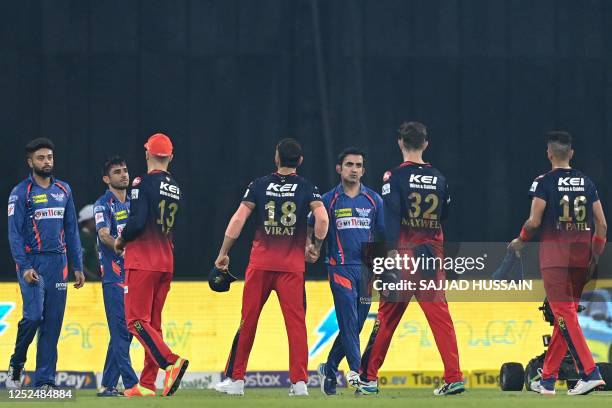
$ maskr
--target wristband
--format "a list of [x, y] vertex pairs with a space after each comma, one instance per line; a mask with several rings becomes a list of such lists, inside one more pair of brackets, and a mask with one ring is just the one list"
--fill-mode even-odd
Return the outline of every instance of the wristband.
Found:
[[532, 238], [533, 234], [529, 232], [523, 227], [520, 232], [519, 237], [522, 241], [526, 242], [530, 240]]
[[606, 239], [602, 237], [595, 235], [592, 238], [592, 250], [594, 254], [599, 256], [603, 253], [606, 243]]

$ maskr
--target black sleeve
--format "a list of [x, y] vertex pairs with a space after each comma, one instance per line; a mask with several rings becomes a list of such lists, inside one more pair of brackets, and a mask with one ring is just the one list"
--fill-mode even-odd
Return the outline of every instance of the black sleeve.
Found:
[[138, 237], [144, 230], [147, 222], [149, 206], [149, 198], [145, 187], [145, 183], [141, 183], [141, 184], [131, 189], [130, 213], [126, 224], [122, 232], [122, 238], [127, 242], [132, 241]]
[[397, 242], [399, 237], [401, 220], [401, 197], [400, 190], [395, 178], [392, 175], [383, 186], [382, 189], [382, 196], [384, 204], [385, 237], [390, 246], [390, 250], [397, 247]]
[[440, 219], [444, 222], [448, 217], [451, 201], [451, 197], [448, 186], [447, 184], [445, 187], [445, 197], [443, 197], [442, 209]]

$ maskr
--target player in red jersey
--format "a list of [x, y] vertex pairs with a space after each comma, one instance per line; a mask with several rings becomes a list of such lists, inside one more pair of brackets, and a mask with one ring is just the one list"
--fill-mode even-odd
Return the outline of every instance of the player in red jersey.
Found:
[[[317, 187], [295, 172], [303, 161], [301, 145], [295, 139], [282, 139], [276, 147], [275, 161], [278, 171], [257, 179], [250, 183], [238, 209], [229, 222], [215, 265], [220, 270], [228, 270], [230, 249], [238, 237], [249, 215], [255, 210], [257, 217], [257, 228], [253, 242], [249, 264], [246, 271], [242, 303], [242, 312], [240, 326], [233, 341], [225, 372], [226, 379], [215, 386], [217, 391], [233, 395], [244, 395], [244, 378], [248, 359], [253, 343], [260, 313], [271, 292], [276, 291], [284, 318], [289, 342], [290, 378], [291, 382], [290, 395], [302, 396], [308, 395], [306, 386], [308, 357], [307, 335], [305, 321], [305, 292], [304, 287], [305, 251], [318, 254], [327, 232], [328, 218]], [[311, 210], [315, 216], [315, 242], [306, 249], [307, 217]]]
[[[398, 135], [398, 144], [403, 156], [404, 162], [394, 169], [385, 173], [383, 180], [382, 194], [384, 206], [386, 239], [393, 249], [388, 256], [393, 257], [398, 254], [414, 257], [424, 256], [443, 259], [443, 232], [441, 223], [447, 216], [450, 199], [445, 176], [430, 164], [423, 161], [422, 154], [428, 146], [426, 127], [418, 122], [406, 122], [401, 125]], [[449, 395], [461, 393], [465, 390], [462, 373], [460, 369], [458, 349], [454, 327], [443, 290], [422, 290], [418, 285], [416, 290], [399, 293], [401, 299], [381, 298], [375, 325], [361, 360], [361, 379], [359, 389], [364, 394], [378, 393], [377, 374], [385, 359], [393, 334], [403, 315], [413, 295], [416, 298], [428, 321], [445, 368], [444, 377], [445, 383], [433, 391], [435, 395]], [[438, 282], [445, 280], [445, 269], [426, 271], [421, 268], [409, 275], [416, 281], [433, 279]]]
[[519, 255], [524, 243], [532, 238], [535, 232], [541, 225], [540, 246], [540, 268], [547, 297], [555, 319], [553, 334], [546, 355], [540, 380], [531, 382], [531, 389], [542, 394], [555, 394], [555, 384], [560, 365], [569, 350], [581, 377], [576, 386], [568, 391], [569, 396], [586, 394], [605, 384], [593, 359], [578, 321], [577, 310], [583, 289], [590, 276], [590, 271], [596, 264], [605, 247], [607, 226], [603, 210], [594, 184], [585, 174], [569, 166], [573, 155], [571, 134], [555, 130], [547, 135], [547, 153], [553, 170], [536, 178], [528, 192], [532, 200], [530, 216], [524, 225], [519, 236], [509, 244]]
[[155, 381], [159, 368], [165, 369], [166, 374], [162, 396], [170, 396], [175, 392], [188, 365], [188, 361], [173, 353], [163, 340], [161, 325], [162, 311], [174, 272], [172, 231], [178, 216], [180, 201], [180, 188], [167, 169], [172, 159], [173, 145], [166, 135], [157, 133], [150, 137], [145, 145], [148, 171], [145, 176], [135, 178], [132, 184], [130, 216], [120, 236], [115, 243], [115, 249], [119, 254], [125, 249], [125, 301], [126, 319], [130, 332], [134, 334], [145, 349], [145, 364], [138, 384], [125, 391], [124, 395], [130, 397], [155, 396]]

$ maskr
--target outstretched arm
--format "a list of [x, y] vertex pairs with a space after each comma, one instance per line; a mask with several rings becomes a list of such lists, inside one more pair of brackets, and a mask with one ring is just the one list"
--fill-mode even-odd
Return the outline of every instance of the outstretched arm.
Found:
[[255, 207], [254, 203], [247, 201], [243, 201], [238, 208], [230, 220], [226, 229], [223, 242], [216, 260], [215, 265], [218, 269], [227, 270], [229, 266], [229, 258], [228, 254], [234, 243], [240, 235], [241, 232], [248, 218]]

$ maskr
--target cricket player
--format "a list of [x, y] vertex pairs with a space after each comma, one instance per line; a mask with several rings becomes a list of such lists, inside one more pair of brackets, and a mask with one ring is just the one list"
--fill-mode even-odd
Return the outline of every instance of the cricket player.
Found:
[[[403, 156], [404, 162], [394, 169], [385, 173], [383, 179], [382, 195], [384, 203], [386, 239], [392, 249], [391, 254], [397, 253], [414, 257], [425, 254], [429, 257], [443, 259], [443, 231], [441, 221], [446, 218], [450, 198], [445, 176], [429, 163], [424, 162], [422, 156], [428, 145], [426, 126], [418, 122], [405, 122], [400, 127], [398, 135], [398, 144]], [[378, 393], [377, 378], [378, 371], [383, 363], [394, 332], [406, 309], [411, 297], [415, 296], [429, 323], [444, 366], [444, 384], [434, 390], [434, 395], [448, 395], [462, 393], [465, 389], [462, 373], [459, 364], [459, 357], [455, 331], [443, 290], [421, 290], [417, 284], [417, 290], [405, 292], [400, 300], [381, 298], [376, 323], [361, 361], [361, 377], [363, 381], [360, 387], [362, 394]], [[445, 272], [443, 268], [431, 271], [416, 270], [412, 276], [417, 281], [428, 278], [426, 274], [431, 273], [437, 282], [445, 280]]]
[[161, 319], [163, 308], [174, 272], [173, 251], [173, 228], [178, 217], [181, 195], [179, 186], [167, 169], [173, 157], [173, 146], [169, 137], [164, 134], [158, 133], [151, 136], [145, 145], [148, 173], [142, 177], [136, 177], [132, 183], [129, 218], [120, 235], [115, 241], [115, 251], [120, 254], [125, 248], [125, 300], [126, 318], [129, 330], [140, 342], [145, 350], [145, 361], [139, 384], [125, 391], [124, 395], [130, 397], [155, 396], [155, 382], [159, 367], [166, 371], [162, 396], [172, 396], [178, 388], [183, 375], [188, 365], [188, 361], [173, 353], [163, 340]]
[[129, 389], [138, 384], [138, 379], [132, 367], [129, 351], [132, 335], [128, 330], [125, 319], [124, 296], [124, 283], [125, 277], [124, 258], [114, 251], [115, 242], [125, 226], [129, 216], [130, 202], [127, 192], [129, 185], [129, 175], [126, 162], [122, 157], [114, 156], [107, 160], [103, 166], [103, 181], [108, 187], [107, 191], [94, 203], [94, 215], [100, 266], [102, 277], [102, 283], [105, 311], [110, 334], [110, 338], [101, 381], [102, 389], [97, 395], [101, 397], [114, 397], [124, 395], [116, 389], [120, 375], [125, 389]]
[[[365, 153], [359, 149], [352, 147], [340, 152], [336, 166], [336, 171], [340, 176], [340, 184], [322, 196], [330, 224], [326, 240], [326, 264], [339, 328], [339, 332], [330, 351], [326, 362], [319, 365], [318, 370], [322, 392], [327, 395], [335, 395], [338, 367], [341, 360], [346, 356], [350, 371], [347, 374], [347, 382], [357, 388], [359, 381], [359, 371], [361, 356], [359, 335], [366, 319], [371, 305], [371, 294], [362, 290], [367, 283], [361, 279], [368, 276], [362, 257], [362, 246], [384, 236], [383, 202], [381, 196], [360, 182], [365, 172]], [[318, 254], [307, 253], [307, 261], [314, 262], [318, 258]], [[309, 225], [314, 225], [314, 217], [310, 216]], [[312, 236], [309, 230], [308, 237]]]
[[593, 359], [578, 321], [577, 310], [584, 286], [589, 279], [590, 269], [594, 267], [605, 248], [607, 225], [595, 184], [586, 175], [569, 165], [574, 153], [571, 136], [568, 132], [554, 131], [547, 134], [547, 154], [553, 168], [549, 172], [536, 178], [530, 187], [529, 194], [532, 199], [530, 215], [518, 236], [508, 246], [519, 254], [525, 243], [533, 237], [537, 229], [541, 227], [539, 260], [542, 277], [547, 297], [555, 319], [553, 334], [546, 355], [540, 380], [531, 382], [531, 389], [542, 394], [555, 394], [555, 384], [560, 365], [568, 350], [573, 358], [581, 378], [573, 388], [567, 391], [569, 396], [586, 394], [605, 384]]
[[8, 206], [8, 225], [9, 243], [16, 266], [17, 276], [23, 301], [23, 318], [19, 321], [14, 353], [11, 357], [6, 382], [7, 388], [20, 388], [22, 374], [29, 345], [38, 331], [36, 362], [33, 386], [48, 390], [56, 387], [55, 383], [57, 356], [57, 345], [61, 330], [66, 302], [68, 271], [68, 258], [75, 275], [75, 288], [81, 288], [85, 283], [77, 220], [72, 191], [69, 185], [53, 176], [55, 146], [48, 138], [37, 138], [26, 144], [27, 163], [32, 170], [31, 175], [15, 187], [10, 194]]
[[[253, 242], [249, 264], [246, 271], [242, 303], [242, 315], [240, 325], [233, 342], [225, 371], [226, 379], [215, 386], [217, 391], [233, 395], [244, 395], [244, 378], [248, 359], [253, 343], [260, 313], [271, 292], [276, 291], [284, 318], [289, 342], [289, 362], [291, 386], [289, 395], [302, 396], [308, 395], [306, 383], [308, 379], [307, 369], [308, 357], [307, 335], [305, 321], [305, 289], [304, 285], [305, 251], [318, 252], [328, 229], [328, 218], [317, 187], [295, 172], [303, 161], [301, 145], [295, 139], [282, 139], [276, 147], [275, 160], [278, 171], [250, 182], [239, 207], [229, 222], [215, 265], [219, 270], [228, 270], [230, 249], [240, 234], [246, 220], [255, 209], [257, 216], [257, 228]], [[314, 215], [314, 242], [306, 249], [307, 215], [311, 210]]]

